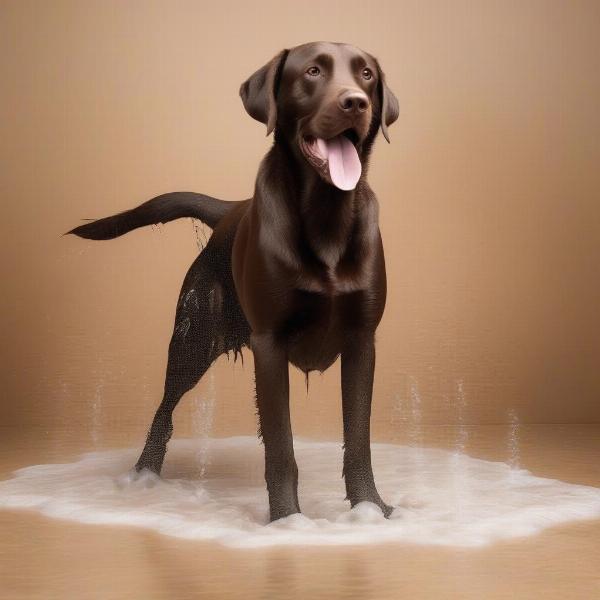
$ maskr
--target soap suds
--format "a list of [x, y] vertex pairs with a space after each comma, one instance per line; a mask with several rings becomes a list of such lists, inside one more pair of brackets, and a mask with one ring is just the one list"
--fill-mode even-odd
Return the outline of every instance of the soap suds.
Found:
[[180, 538], [215, 541], [227, 546], [242, 548], [282, 545], [337, 545], [388, 542], [467, 547], [484, 546], [498, 540], [530, 535], [557, 524], [600, 517], [600, 489], [541, 478], [503, 463], [475, 459], [459, 453], [436, 449], [374, 443], [372, 449], [375, 476], [381, 496], [396, 508], [388, 521], [374, 504], [362, 503], [350, 510], [345, 498], [341, 444], [296, 438], [294, 443], [299, 471], [299, 498], [303, 513], [268, 524], [268, 505], [264, 479], [263, 448], [255, 437], [209, 439], [204, 451], [211, 453], [204, 473], [198, 478], [196, 467], [197, 442], [193, 440], [172, 440], [169, 446], [162, 479], [148, 472], [137, 474], [130, 470], [138, 455], [138, 448], [87, 453], [74, 463], [38, 465], [17, 470], [12, 479], [0, 482], [0, 508], [29, 508], [48, 516], [84, 523], [137, 526]]

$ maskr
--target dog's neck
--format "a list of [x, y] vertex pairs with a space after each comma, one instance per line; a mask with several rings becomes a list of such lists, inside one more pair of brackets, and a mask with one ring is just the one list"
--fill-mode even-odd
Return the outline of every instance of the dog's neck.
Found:
[[[302, 155], [296, 143], [287, 139], [282, 135], [277, 135], [277, 129], [275, 135], [275, 141], [269, 153], [270, 162], [273, 168], [277, 170], [278, 179], [286, 184], [286, 199], [294, 205], [303, 217], [313, 215], [326, 219], [328, 214], [337, 219], [336, 225], [340, 224], [339, 219], [346, 212], [353, 210], [363, 184], [364, 172], [355, 189], [351, 190], [342, 190], [325, 181], [306, 160]], [[361, 160], [366, 164], [366, 155]]]
[[276, 136], [274, 144], [266, 158], [267, 168], [272, 169], [279, 184], [279, 195], [284, 206], [277, 207], [286, 211], [292, 219], [299, 221], [302, 238], [321, 262], [332, 268], [339, 262], [349, 244], [356, 227], [357, 220], [361, 218], [361, 207], [364, 201], [361, 191], [363, 186], [362, 177], [355, 190], [342, 190], [324, 181], [302, 156], [295, 144], [280, 136]]

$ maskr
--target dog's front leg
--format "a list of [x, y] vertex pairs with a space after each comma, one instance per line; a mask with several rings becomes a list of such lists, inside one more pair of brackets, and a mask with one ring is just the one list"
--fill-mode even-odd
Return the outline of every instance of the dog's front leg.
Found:
[[393, 509], [382, 500], [375, 486], [371, 462], [370, 435], [370, 426], [371, 406], [375, 359], [374, 332], [352, 332], [347, 339], [341, 354], [342, 397], [343, 405], [344, 437], [344, 463], [343, 472], [347, 494], [346, 498], [353, 506], [362, 501], [369, 501], [378, 505], [387, 518]]
[[257, 334], [252, 333], [251, 342], [255, 365], [256, 394], [261, 434], [265, 449], [265, 478], [268, 488], [271, 521], [300, 512], [297, 493], [298, 471], [294, 455], [293, 442], [289, 406], [289, 375], [286, 349], [279, 345], [271, 333]]

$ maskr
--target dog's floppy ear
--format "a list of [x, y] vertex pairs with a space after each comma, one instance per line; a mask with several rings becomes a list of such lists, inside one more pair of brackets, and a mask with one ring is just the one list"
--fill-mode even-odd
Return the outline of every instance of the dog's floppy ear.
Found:
[[385, 79], [385, 75], [377, 60], [375, 60], [378, 73], [378, 91], [380, 100], [381, 112], [381, 129], [384, 136], [388, 143], [390, 142], [388, 131], [388, 126], [395, 122], [399, 115], [399, 104], [396, 97], [387, 85]]
[[253, 118], [267, 125], [267, 136], [271, 133], [275, 127], [277, 117], [276, 94], [282, 69], [289, 51], [285, 48], [275, 56], [266, 64], [249, 77], [241, 86], [239, 92], [246, 111]]

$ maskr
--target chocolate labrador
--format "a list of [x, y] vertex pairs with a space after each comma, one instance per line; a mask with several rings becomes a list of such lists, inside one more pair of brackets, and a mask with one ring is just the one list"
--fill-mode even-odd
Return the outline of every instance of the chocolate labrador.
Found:
[[378, 202], [366, 179], [369, 156], [379, 128], [389, 143], [388, 128], [398, 117], [398, 101], [388, 87], [378, 61], [372, 55], [348, 44], [315, 42], [283, 50], [241, 84], [240, 95], [247, 113], [274, 133], [274, 143], [259, 166], [253, 197], [242, 201], [225, 201], [196, 193], [184, 192], [163, 194], [131, 210], [79, 226], [69, 232], [88, 239], [112, 239], [141, 226], [192, 216], [213, 228], [212, 236], [186, 275], [178, 301], [173, 335], [170, 343], [164, 395], [135, 468], [160, 473], [168, 442], [172, 434], [172, 413], [184, 393], [193, 388], [219, 355], [233, 353], [235, 361], [243, 346], [250, 346], [254, 357], [259, 430], [265, 449], [265, 475], [272, 521], [300, 511], [297, 492], [298, 474], [294, 453], [289, 407], [288, 362], [308, 374], [311, 370], [325, 371], [340, 355], [344, 435], [343, 477], [351, 507], [364, 500], [377, 504], [387, 518], [393, 509], [382, 500], [373, 481], [370, 446], [370, 414], [375, 361], [374, 336], [385, 306], [386, 278], [383, 248], [378, 223]]

